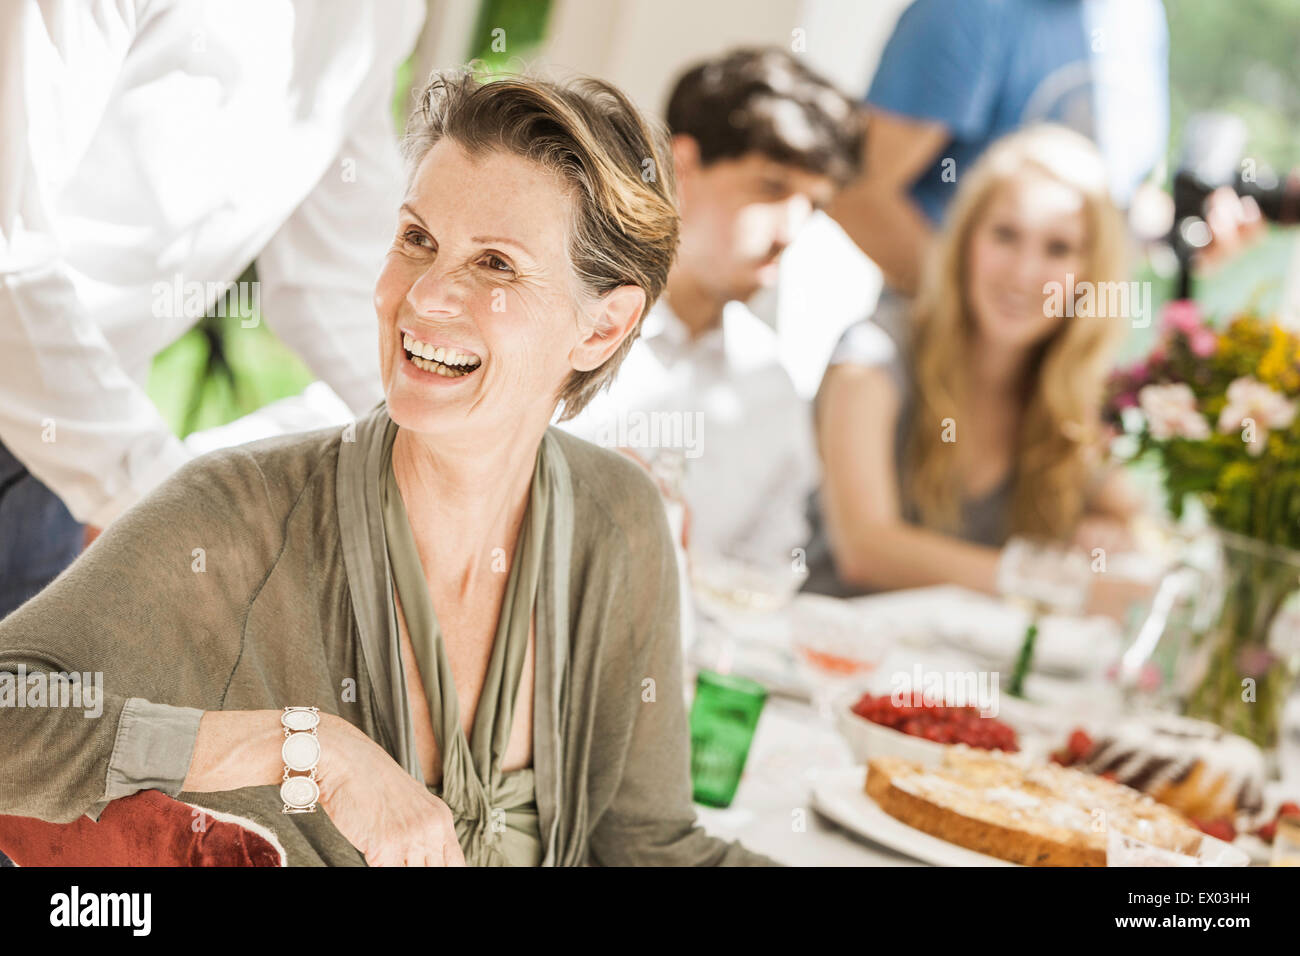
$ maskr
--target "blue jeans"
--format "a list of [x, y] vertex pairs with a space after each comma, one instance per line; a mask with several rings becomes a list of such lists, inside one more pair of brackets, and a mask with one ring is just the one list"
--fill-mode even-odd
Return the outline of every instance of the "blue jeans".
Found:
[[59, 498], [39, 481], [0, 442], [0, 618], [4, 617], [42, 589], [76, 559], [82, 548], [84, 531]]
[[[41, 483], [0, 443], [0, 620], [42, 589], [76, 558], [82, 547], [83, 527], [75, 520], [59, 498]], [[14, 865], [4, 854], [0, 852], [0, 868]]]

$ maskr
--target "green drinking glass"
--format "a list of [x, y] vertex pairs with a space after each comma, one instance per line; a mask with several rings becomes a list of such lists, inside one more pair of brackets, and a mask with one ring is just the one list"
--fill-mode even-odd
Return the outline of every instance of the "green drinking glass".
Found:
[[759, 717], [767, 697], [767, 691], [760, 683], [741, 677], [703, 670], [698, 673], [695, 694], [690, 715], [691, 751], [691, 769], [695, 801], [708, 806], [723, 808], [730, 806], [737, 790]]

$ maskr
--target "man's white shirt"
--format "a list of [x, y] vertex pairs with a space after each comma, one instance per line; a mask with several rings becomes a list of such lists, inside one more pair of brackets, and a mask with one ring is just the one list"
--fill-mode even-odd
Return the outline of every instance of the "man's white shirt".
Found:
[[625, 447], [647, 461], [665, 450], [684, 459], [683, 496], [691, 512], [691, 553], [707, 558], [725, 558], [773, 570], [791, 567], [792, 551], [807, 541], [806, 501], [819, 476], [807, 402], [800, 397], [781, 361], [776, 334], [739, 301], [728, 302], [719, 326], [692, 340], [686, 327], [662, 298], [644, 319], [642, 330], [609, 389], [600, 393], [574, 420], [558, 424], [582, 438], [610, 447]]
[[372, 292], [404, 187], [390, 111], [394, 71], [414, 44], [424, 7], [418, 0], [365, 0], [344, 5], [315, 0], [7, 0], [0, 13], [0, 440], [83, 521], [104, 526], [191, 456], [149, 401], [144, 388], [153, 357], [188, 329], [213, 302], [190, 289], [233, 281], [256, 257], [261, 311], [273, 330], [358, 414], [381, 398]]

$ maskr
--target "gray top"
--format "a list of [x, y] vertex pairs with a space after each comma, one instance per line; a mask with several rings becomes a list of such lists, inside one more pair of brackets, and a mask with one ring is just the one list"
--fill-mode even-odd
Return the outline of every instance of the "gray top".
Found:
[[[909, 350], [907, 301], [885, 292], [873, 317], [852, 324], [841, 337], [827, 365], [850, 364], [882, 368], [888, 373], [899, 394], [899, 409], [894, 438], [894, 462], [904, 520], [917, 526], [922, 523], [918, 510], [909, 499], [904, 471], [905, 452], [915, 413], [912, 365]], [[957, 537], [970, 542], [998, 548], [1006, 542], [1014, 476], [1009, 475], [1000, 485], [982, 497], [967, 499], [962, 504]], [[808, 517], [813, 531], [807, 550], [808, 578], [803, 587], [805, 591], [843, 597], [867, 594], [872, 590], [841, 582], [835, 570], [821, 508], [820, 490], [810, 496]]]

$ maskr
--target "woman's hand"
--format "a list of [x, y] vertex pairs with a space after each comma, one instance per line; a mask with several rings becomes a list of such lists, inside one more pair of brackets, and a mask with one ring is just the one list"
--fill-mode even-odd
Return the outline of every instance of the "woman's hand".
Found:
[[1087, 609], [1088, 613], [1108, 616], [1121, 625], [1126, 625], [1133, 607], [1139, 605], [1144, 606], [1149, 605], [1154, 595], [1154, 582], [1124, 577], [1101, 575], [1096, 579], [1090, 594]]
[[380, 746], [343, 718], [323, 714], [318, 732], [323, 750], [318, 770], [322, 806], [342, 835], [361, 852], [370, 866], [466, 866], [456, 834], [451, 809], [401, 768]]
[[1109, 554], [1117, 554], [1133, 550], [1135, 542], [1130, 523], [1124, 519], [1108, 515], [1096, 514], [1083, 516], [1076, 527], [1072, 543], [1078, 548], [1092, 555], [1097, 549]]

